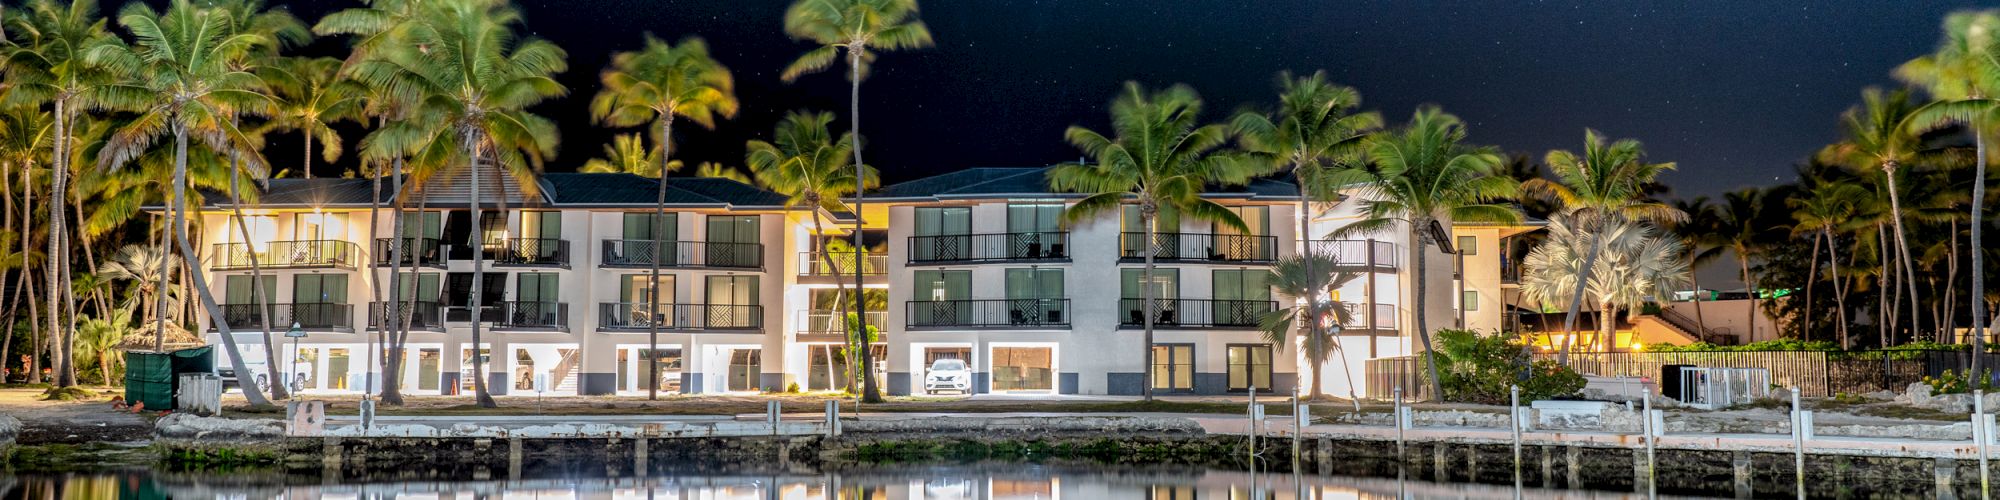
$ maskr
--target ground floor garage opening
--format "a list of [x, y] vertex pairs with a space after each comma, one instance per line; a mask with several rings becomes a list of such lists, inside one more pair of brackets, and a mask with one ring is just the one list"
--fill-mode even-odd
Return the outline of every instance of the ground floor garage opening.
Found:
[[991, 379], [991, 393], [1051, 393], [1055, 392], [1056, 356], [1056, 346], [1052, 344], [1012, 344], [994, 343], [989, 346], [989, 372]]

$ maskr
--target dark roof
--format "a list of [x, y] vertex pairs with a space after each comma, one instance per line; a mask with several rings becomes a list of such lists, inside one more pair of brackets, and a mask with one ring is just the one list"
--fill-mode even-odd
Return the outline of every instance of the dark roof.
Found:
[[[658, 199], [658, 184], [652, 179], [626, 173], [549, 173], [541, 176], [541, 186], [552, 206], [625, 207], [653, 207]], [[319, 178], [315, 179], [272, 179], [258, 203], [264, 207], [307, 207], [368, 206], [373, 187], [370, 179]], [[712, 178], [670, 177], [667, 181], [667, 200], [668, 205], [743, 208], [781, 208], [787, 200], [784, 196], [728, 179]], [[227, 207], [227, 193], [203, 191], [209, 207]], [[395, 194], [385, 181], [379, 201], [385, 205], [393, 203]], [[245, 185], [244, 189], [257, 189], [256, 185]], [[159, 210], [158, 205], [151, 205], [148, 210]]]
[[[1053, 196], [1082, 196], [1075, 193], [1058, 193], [1050, 188], [1048, 174], [1053, 167], [984, 167], [967, 169], [885, 186], [869, 194], [872, 199], [923, 199], [976, 198], [1015, 195]], [[1220, 196], [1264, 197], [1294, 199], [1298, 196], [1296, 186], [1288, 181], [1276, 178], [1257, 178], [1243, 186], [1229, 186], [1212, 189], [1210, 194]]]

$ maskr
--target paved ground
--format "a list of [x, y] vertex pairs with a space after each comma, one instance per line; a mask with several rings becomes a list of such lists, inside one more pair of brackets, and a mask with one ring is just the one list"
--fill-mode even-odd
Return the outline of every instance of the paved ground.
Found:
[[108, 396], [84, 401], [59, 402], [39, 401], [42, 389], [0, 389], [0, 413], [20, 419], [24, 428], [17, 440], [19, 444], [76, 443], [112, 441], [132, 441], [150, 439], [153, 423], [149, 417], [123, 412], [113, 412]]

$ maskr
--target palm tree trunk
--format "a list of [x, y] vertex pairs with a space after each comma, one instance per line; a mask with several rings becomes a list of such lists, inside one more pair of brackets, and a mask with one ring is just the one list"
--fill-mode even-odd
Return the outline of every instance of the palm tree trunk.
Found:
[[[6, 383], [8, 371], [6, 367], [10, 359], [12, 341], [18, 305], [23, 293], [15, 293], [9, 301], [5, 314], [0, 316], [0, 383]], [[0, 233], [12, 233], [20, 235], [24, 243], [26, 239], [25, 230], [19, 233], [14, 232], [14, 214], [15, 210], [12, 194], [11, 165], [0, 162]], [[0, 286], [4, 286], [7, 278], [16, 273], [0, 269]], [[26, 252], [22, 251], [21, 271], [16, 277], [26, 276]]]
[[1813, 282], [1817, 275], [1817, 256], [1820, 250], [1820, 239], [1814, 237], [1813, 246], [1809, 259], [1809, 271], [1804, 283], [1805, 293], [1805, 307], [1800, 308], [1802, 320], [1802, 333], [1805, 340], [1812, 340], [1812, 308]]
[[[1415, 294], [1412, 301], [1417, 332], [1425, 350], [1424, 355], [1430, 377], [1434, 401], [1442, 402], [1446, 400], [1436, 359], [1435, 348], [1427, 328], [1426, 307], [1427, 285], [1426, 281], [1428, 246], [1433, 243], [1429, 235], [1424, 229], [1431, 221], [1427, 218], [1411, 222], [1412, 241], [1417, 241], [1415, 265]], [[1575, 307], [1573, 308], [1569, 326], [1573, 327]]]
[[1831, 274], [1828, 279], [1833, 283], [1835, 295], [1838, 324], [1838, 332], [1843, 351], [1851, 348], [1851, 339], [1849, 335], [1845, 304], [1846, 294], [1845, 280], [1841, 278], [1837, 249], [1838, 245], [1834, 240], [1829, 229], [1822, 228], [1821, 233], [1826, 241], [1830, 258]]
[[310, 126], [302, 127], [301, 131], [304, 138], [304, 146], [302, 166], [305, 179], [312, 179], [312, 135]]
[[1748, 263], [1747, 248], [1739, 244], [1736, 251], [1744, 284], [1749, 292], [1750, 307], [1746, 316], [1748, 323], [1746, 323], [1746, 340], [1755, 337], [1755, 322], [1758, 306], [1758, 291], [1749, 269]]
[[[1970, 366], [1971, 373], [1983, 373], [1982, 359], [1985, 352], [1985, 322], [1989, 319], [1986, 315], [1983, 271], [1984, 257], [1983, 252], [1970, 252], [1971, 269], [1972, 333], [1972, 346], [1974, 354]], [[1970, 241], [1972, 248], [1983, 249], [1982, 228], [1986, 225], [1982, 215], [1985, 191], [1986, 152], [1985, 135], [1979, 120], [1974, 120], [1973, 135], [1975, 140], [1976, 158], [1970, 217]]]
[[[1597, 233], [1593, 234], [1590, 248], [1584, 259], [1570, 306], [1566, 315], [1563, 329], [1565, 336], [1562, 347], [1557, 350], [1557, 360], [1559, 365], [1567, 366], [1570, 352], [1574, 345], [1577, 334], [1575, 327], [1577, 318], [1581, 312], [1585, 291], [1591, 272], [1601, 250], [1604, 224], [1599, 221]], [[1420, 289], [1423, 285], [1420, 274], [1418, 274]], [[1422, 301], [1421, 290], [1417, 300]], [[1413, 227], [1412, 231], [1422, 231]], [[1418, 266], [1422, 265], [1421, 257]]]
[[[364, 395], [372, 393], [381, 367], [384, 365], [378, 355], [387, 343], [385, 338], [391, 334], [388, 326], [393, 320], [383, 311], [371, 312], [371, 325], [375, 330], [375, 335], [371, 338], [366, 357], [366, 375], [362, 391]], [[371, 173], [371, 193], [368, 230], [369, 234], [367, 240], [371, 245], [379, 239], [379, 220], [381, 185], [380, 168]], [[371, 309], [379, 307], [384, 303], [382, 280], [379, 271], [378, 259], [372, 255], [365, 261], [373, 294], [370, 303]], [[391, 268], [391, 281], [396, 278], [395, 269]], [[401, 241], [391, 239], [392, 248]]]
[[57, 377], [55, 384], [59, 387], [68, 387], [74, 385], [74, 379], [69, 374], [69, 362], [64, 352], [69, 343], [61, 325], [63, 290], [61, 286], [62, 262], [67, 258], [61, 247], [66, 239], [63, 220], [66, 211], [62, 207], [66, 194], [67, 155], [63, 154], [65, 144], [64, 121], [66, 99], [58, 97], [55, 101], [54, 145], [52, 167], [50, 171], [50, 199], [48, 211], [47, 244], [44, 259], [45, 275], [48, 305], [47, 330], [54, 345], [62, 347], [51, 347], [51, 363], [56, 367]]
[[[394, 194], [392, 228], [389, 248], [391, 267], [389, 299], [387, 303], [379, 303], [375, 306], [382, 309], [379, 314], [385, 317], [386, 336], [380, 361], [383, 381], [380, 394], [382, 403], [393, 406], [400, 406], [404, 404], [400, 390], [402, 342], [406, 321], [402, 287], [404, 246], [417, 244], [421, 239], [405, 237], [406, 196], [403, 187], [403, 176], [401, 159], [398, 155], [392, 166], [392, 183], [391, 190]], [[422, 219], [420, 214], [418, 222], [421, 227]], [[387, 120], [378, 119], [378, 124]]]
[[[828, 250], [819, 206], [823, 199], [816, 191], [806, 193], [812, 213], [814, 228], [814, 244], [829, 273], [833, 276], [836, 283], [835, 308], [831, 313], [836, 324], [845, 331], [847, 324], [843, 314], [838, 313], [840, 303], [847, 289], [845, 273]], [[848, 331], [844, 337], [847, 347], [847, 368], [851, 375], [855, 368], [855, 351], [852, 347], [858, 342], [866, 344], [866, 331]], [[828, 351], [828, 383], [838, 379], [832, 372], [832, 352]], [[861, 265], [860, 259], [861, 249], [856, 248], [856, 267]], [[851, 384], [855, 377], [849, 376], [847, 390], [851, 393], [854, 388]]]
[[[403, 360], [407, 354], [407, 341], [413, 322], [414, 312], [421, 294], [413, 293], [399, 304], [402, 311], [399, 316], [400, 322], [390, 348], [389, 371], [398, 383], [394, 393], [396, 404], [401, 405], [400, 381], [402, 377]], [[421, 226], [421, 216], [427, 211], [428, 191], [417, 185], [418, 196], [417, 213], [421, 215], [419, 220]], [[404, 159], [398, 156], [395, 160], [398, 173], [404, 168]], [[415, 263], [414, 259], [411, 266], [414, 274]], [[433, 319], [433, 321], [442, 320], [441, 316]], [[442, 245], [436, 251], [443, 252]], [[422, 281], [418, 280], [416, 284], [420, 285]], [[385, 402], [389, 398], [385, 394]], [[420, 226], [419, 231], [424, 229]]]
[[[288, 390], [279, 375], [277, 350], [272, 333], [271, 315], [273, 311], [267, 295], [261, 270], [261, 257], [256, 254], [241, 206], [239, 179], [241, 173], [239, 160], [233, 152], [231, 156], [230, 185], [230, 195], [234, 224], [245, 246], [252, 273], [251, 293], [259, 312], [264, 352], [266, 359], [266, 375], [269, 382], [272, 400], [289, 399]], [[238, 370], [240, 387], [247, 391], [254, 390], [254, 384], [243, 384], [243, 377], [250, 373]]]
[[648, 400], [657, 400], [659, 380], [658, 345], [661, 326], [660, 314], [657, 308], [661, 305], [659, 292], [664, 236], [661, 231], [665, 217], [667, 174], [671, 151], [671, 129], [674, 116], [670, 110], [662, 114], [658, 142], [661, 148], [659, 176], [656, 180], [657, 194], [655, 212], [649, 232], [652, 236], [651, 262], [648, 298], [650, 303], [646, 309], [651, 317], [648, 322], [649, 328], [649, 367]]
[[1958, 254], [1959, 236], [1955, 219], [1948, 222], [1950, 227], [1950, 241], [1948, 246], [1947, 271], [1946, 275], [1945, 292], [1938, 301], [1942, 307], [1942, 313], [1937, 321], [1941, 340], [1945, 338], [1944, 343], [1960, 343], [1966, 341], [1958, 336], [1956, 330], [1956, 276], [1958, 268]]
[[1902, 270], [1907, 278], [1905, 282], [1908, 290], [1911, 307], [1912, 332], [1914, 338], [1915, 332], [1921, 331], [1920, 310], [1916, 283], [1911, 256], [1905, 235], [1896, 177], [1897, 163], [1888, 162], [1883, 165], [1891, 204], [1891, 220], [1898, 252], [1900, 256]]
[[1155, 258], [1158, 249], [1156, 221], [1157, 206], [1150, 200], [1144, 200], [1140, 209], [1142, 225], [1145, 229], [1145, 240], [1146, 250], [1140, 285], [1144, 307], [1143, 324], [1143, 345], [1144, 353], [1142, 371], [1142, 393], [1144, 400], [1150, 402], [1154, 397], [1153, 387], [1155, 320], [1157, 307], [1155, 300], [1153, 277], [1156, 269]]
[[[184, 259], [193, 259], [196, 254], [186, 235], [185, 226], [180, 223], [184, 215], [187, 161], [187, 133], [184, 127], [176, 124], [174, 128], [176, 144], [173, 195], [173, 201], [166, 207], [175, 217], [171, 224], [176, 242]], [[250, 373], [233, 336], [209, 288], [204, 275], [198, 272], [190, 272], [195, 292], [203, 306], [207, 310], [231, 360], [235, 373], [240, 375]], [[260, 392], [245, 389], [242, 393], [252, 406], [265, 406], [271, 404]]]
[[474, 313], [471, 323], [475, 400], [480, 407], [497, 408], [497, 403], [488, 391], [486, 379], [486, 360], [491, 354], [482, 357], [482, 325], [484, 318], [483, 290], [484, 286], [484, 237], [483, 233], [480, 178], [481, 163], [480, 158], [481, 149], [472, 130], [462, 131], [463, 148], [470, 170], [470, 209], [475, 233], [472, 239], [473, 271], [473, 287], [470, 299]]
[[[1313, 239], [1310, 234], [1311, 200], [1304, 176], [1298, 175], [1301, 165], [1295, 164], [1293, 168], [1294, 176], [1298, 181], [1301, 197], [1299, 204], [1299, 232], [1296, 238], [1303, 242], [1303, 268], [1308, 277], [1307, 283], [1316, 285], [1320, 283], [1319, 276], [1315, 274], [1314, 261]], [[1308, 399], [1317, 400], [1324, 394], [1321, 382], [1325, 378], [1322, 371], [1325, 367], [1324, 350], [1314, 349], [1310, 354], [1309, 359], [1312, 363], [1312, 373], [1315, 380], [1309, 381], [1311, 389]], [[1317, 301], [1320, 290], [1315, 285], [1306, 299], [1308, 339], [1321, 339], [1320, 315]], [[1337, 344], [1337, 339], [1325, 339], [1331, 343]], [[1349, 386], [1350, 392], [1353, 385], [1350, 380]], [[1300, 345], [1309, 344], [1310, 340]]]
[[1877, 260], [1878, 267], [1876, 279], [1877, 283], [1876, 292], [1878, 296], [1878, 332], [1880, 343], [1879, 347], [1887, 347], [1891, 345], [1891, 339], [1890, 326], [1891, 318], [1889, 310], [1888, 293], [1889, 287], [1888, 256], [1884, 243], [1881, 237], [1880, 224], [1877, 223]]
[[1689, 244], [1689, 262], [1690, 270], [1689, 274], [1693, 292], [1691, 296], [1696, 317], [1698, 341], [1707, 341], [1708, 335], [1701, 303], [1706, 294], [1699, 282], [1698, 264], [1696, 263], [1694, 245]]
[[864, 294], [859, 293], [865, 280], [862, 267], [858, 262], [860, 253], [865, 246], [863, 240], [863, 201], [865, 197], [865, 179], [859, 116], [859, 93], [861, 78], [859, 71], [862, 53], [865, 49], [865, 44], [856, 44], [848, 48], [851, 87], [850, 92], [850, 137], [854, 138], [852, 152], [856, 178], [854, 212], [856, 216], [854, 226], [853, 245], [857, 255], [855, 274], [856, 291], [854, 295], [857, 332], [862, 336], [861, 363], [863, 370], [863, 402], [872, 403], [882, 402], [882, 397], [874, 375], [875, 370], [871, 344], [867, 338], [866, 308]]

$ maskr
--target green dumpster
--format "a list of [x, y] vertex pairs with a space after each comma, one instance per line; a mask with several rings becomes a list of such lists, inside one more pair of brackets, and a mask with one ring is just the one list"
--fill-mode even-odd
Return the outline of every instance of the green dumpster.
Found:
[[129, 404], [144, 404], [144, 408], [150, 410], [168, 410], [174, 408], [178, 377], [182, 373], [214, 373], [213, 347], [205, 346], [162, 353], [158, 352], [126, 352], [125, 359], [127, 368], [125, 379], [125, 401]]

